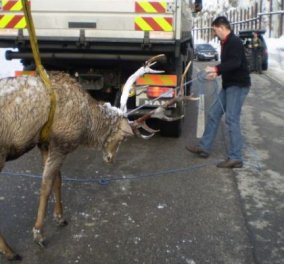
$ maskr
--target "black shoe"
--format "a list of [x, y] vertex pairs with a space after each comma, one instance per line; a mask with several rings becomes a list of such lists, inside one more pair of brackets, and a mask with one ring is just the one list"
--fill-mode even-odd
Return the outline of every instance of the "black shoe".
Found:
[[242, 168], [243, 166], [243, 162], [240, 160], [232, 160], [228, 159], [226, 160], [221, 162], [216, 165], [219, 168]]
[[192, 153], [196, 154], [200, 157], [204, 158], [208, 158], [209, 157], [209, 153], [208, 153], [199, 147], [197, 146], [186, 146], [186, 149]]

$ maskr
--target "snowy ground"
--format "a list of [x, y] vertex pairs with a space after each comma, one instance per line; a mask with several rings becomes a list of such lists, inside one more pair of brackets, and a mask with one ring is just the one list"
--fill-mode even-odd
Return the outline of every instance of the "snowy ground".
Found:
[[284, 34], [281, 38], [277, 39], [267, 39], [267, 43], [269, 54], [269, 63], [268, 74], [276, 79], [283, 85], [284, 85]]

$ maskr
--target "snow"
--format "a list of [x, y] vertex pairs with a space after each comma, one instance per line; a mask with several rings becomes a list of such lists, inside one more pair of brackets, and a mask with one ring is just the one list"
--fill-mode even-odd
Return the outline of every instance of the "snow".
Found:
[[13, 60], [9, 61], [5, 59], [5, 53], [7, 49], [1, 49], [0, 47], [0, 78], [8, 77], [13, 76], [14, 76], [16, 70], [22, 70], [22, 65], [19, 60]]
[[[236, 9], [229, 3], [233, 1], [225, 0], [203, 0], [203, 13], [208, 13], [222, 15], [224, 14], [224, 10], [228, 11], [230, 9]], [[238, 0], [237, 8], [242, 8], [244, 9], [249, 7], [256, 1], [254, 0]]]
[[268, 74], [272, 77], [277, 80], [283, 85], [284, 83], [284, 35], [281, 36], [281, 37], [277, 39], [273, 38], [267, 38], [266, 41], [268, 49], [268, 53], [269, 58], [268, 63]]
[[267, 45], [269, 53], [269, 66], [272, 68], [278, 68], [284, 71], [284, 35], [281, 36], [281, 37], [277, 39], [275, 38], [266, 38]]

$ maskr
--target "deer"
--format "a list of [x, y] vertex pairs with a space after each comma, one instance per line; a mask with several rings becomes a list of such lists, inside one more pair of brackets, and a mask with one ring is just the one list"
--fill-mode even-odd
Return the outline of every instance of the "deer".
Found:
[[[97, 101], [84, 90], [76, 79], [63, 72], [48, 72], [56, 97], [56, 108], [47, 143], [42, 141], [40, 135], [42, 128], [47, 122], [51, 104], [48, 92], [39, 76], [25, 76], [0, 79], [0, 173], [7, 161], [16, 159], [37, 146], [42, 156], [43, 166], [38, 208], [34, 226], [32, 230], [34, 242], [45, 248], [44, 221], [49, 197], [53, 192], [55, 199], [53, 214], [56, 223], [60, 226], [65, 226], [69, 223], [64, 219], [61, 192], [62, 179], [60, 169], [67, 155], [75, 150], [81, 145], [97, 148], [102, 151], [104, 162], [111, 163], [115, 158], [121, 143], [128, 138], [136, 135], [146, 139], [140, 131], [141, 127], [153, 136], [157, 131], [148, 127], [144, 122], [150, 118], [157, 118], [169, 121], [173, 121], [177, 119], [165, 115], [166, 108], [180, 100], [190, 99], [195, 100], [190, 96], [186, 97], [182, 95], [175, 97], [164, 105], [133, 121], [128, 120], [126, 106], [129, 92], [136, 80], [146, 73], [159, 73], [163, 72], [151, 68], [164, 54], [152, 57], [132, 75], [128, 79], [123, 88], [120, 103], [120, 108], [115, 107], [110, 104]], [[21, 256], [10, 247], [4, 236], [0, 232], [0, 252], [9, 260], [22, 260]]]

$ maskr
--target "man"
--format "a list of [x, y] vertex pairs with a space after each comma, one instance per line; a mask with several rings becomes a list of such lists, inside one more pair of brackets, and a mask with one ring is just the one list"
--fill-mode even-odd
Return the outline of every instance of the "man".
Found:
[[255, 32], [253, 32], [252, 44], [253, 52], [253, 69], [257, 72], [261, 74], [262, 72], [262, 58], [261, 54], [262, 50], [261, 47], [261, 43], [257, 33]]
[[240, 39], [233, 33], [229, 22], [225, 16], [219, 16], [212, 23], [212, 29], [217, 36], [221, 41], [221, 63], [214, 67], [206, 67], [207, 78], [211, 80], [216, 78], [218, 75], [222, 75], [222, 88], [215, 101], [211, 106], [209, 110], [206, 127], [198, 146], [190, 146], [186, 147], [189, 151], [198, 155], [204, 158], [208, 157], [214, 140], [217, 133], [218, 127], [222, 116], [225, 112], [225, 121], [228, 128], [229, 136], [229, 142], [228, 159], [217, 164], [217, 167], [222, 168], [241, 168], [243, 165], [242, 157], [241, 153], [242, 143], [240, 127], [240, 120], [241, 108], [248, 93], [251, 82], [243, 45]]

